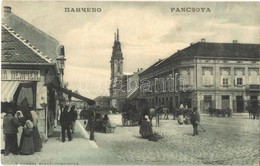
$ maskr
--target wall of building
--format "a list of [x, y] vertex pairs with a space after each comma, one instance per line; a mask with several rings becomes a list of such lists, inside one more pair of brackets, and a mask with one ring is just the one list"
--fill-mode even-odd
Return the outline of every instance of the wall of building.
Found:
[[[260, 99], [259, 93], [248, 92], [250, 84], [254, 84], [259, 85], [260, 81], [260, 67], [259, 69], [260, 62], [256, 60], [226, 60], [220, 59], [220, 60], [204, 58], [204, 59], [181, 60], [172, 62], [170, 67], [161, 67], [144, 73], [140, 75], [140, 80], [145, 79], [150, 80], [152, 86], [154, 86], [154, 78], [162, 78], [166, 79], [170, 72], [168, 71], [172, 71], [172, 75], [177, 75], [174, 82], [173, 81], [174, 92], [161, 92], [163, 91], [149, 93], [141, 92], [141, 96], [147, 99], [148, 103], [155, 103], [155, 98], [159, 101], [165, 100], [167, 98], [171, 98], [173, 106], [177, 107], [181, 104], [191, 103], [191, 107], [197, 107], [202, 112], [206, 112], [209, 106], [217, 108], [224, 108], [228, 107], [235, 111], [244, 111], [247, 105], [247, 101], [250, 100], [250, 96], [255, 95]], [[238, 85], [237, 78], [243, 78], [243, 85]], [[228, 85], [223, 84], [223, 79], [228, 78]], [[211, 100], [209, 103], [209, 96], [211, 96]], [[229, 99], [227, 101], [227, 95]], [[238, 107], [243, 107], [242, 109]], [[161, 102], [156, 104], [163, 103]]]

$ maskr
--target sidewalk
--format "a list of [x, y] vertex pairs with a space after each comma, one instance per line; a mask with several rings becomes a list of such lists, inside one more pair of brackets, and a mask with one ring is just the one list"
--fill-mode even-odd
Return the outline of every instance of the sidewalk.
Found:
[[47, 142], [43, 144], [42, 152], [38, 152], [32, 155], [15, 155], [11, 154], [8, 156], [1, 155], [1, 163], [4, 165], [14, 165], [18, 164], [35, 165], [75, 165], [80, 164], [80, 162], [92, 164], [98, 164], [104, 162], [97, 161], [98, 156], [107, 156], [107, 154], [104, 150], [100, 150], [95, 142], [89, 140], [89, 135], [79, 121], [76, 121], [75, 132], [73, 135], [73, 141], [67, 141], [67, 140], [63, 143], [60, 139], [60, 130], [61, 132], [60, 126], [57, 126], [54, 131], [54, 137], [50, 137]]

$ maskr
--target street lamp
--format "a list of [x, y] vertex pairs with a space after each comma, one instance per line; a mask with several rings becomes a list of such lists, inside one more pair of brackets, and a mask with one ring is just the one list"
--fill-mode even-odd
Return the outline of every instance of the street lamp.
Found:
[[56, 60], [57, 60], [57, 67], [62, 75], [63, 77], [64, 73], [65, 63], [66, 59], [65, 59], [64, 55], [59, 55]]

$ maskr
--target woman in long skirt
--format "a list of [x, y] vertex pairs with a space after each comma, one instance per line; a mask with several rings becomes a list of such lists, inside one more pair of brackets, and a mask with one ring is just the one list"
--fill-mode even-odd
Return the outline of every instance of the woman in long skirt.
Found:
[[21, 138], [20, 145], [20, 154], [22, 155], [26, 155], [33, 154], [34, 152], [33, 134], [33, 123], [29, 120], [28, 120], [25, 122], [25, 126], [24, 126]]
[[33, 111], [31, 111], [33, 122], [33, 135], [34, 151], [36, 152], [40, 152], [42, 147], [42, 141], [40, 137], [40, 135], [38, 129], [38, 116], [37, 112]]
[[139, 133], [141, 134], [142, 138], [148, 138], [153, 135], [152, 125], [151, 124], [148, 120], [148, 119], [147, 115], [144, 119], [144, 120], [140, 127]]

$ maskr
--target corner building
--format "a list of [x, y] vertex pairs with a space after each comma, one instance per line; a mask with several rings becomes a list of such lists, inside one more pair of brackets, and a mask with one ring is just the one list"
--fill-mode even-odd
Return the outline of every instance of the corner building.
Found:
[[[11, 7], [5, 5], [4, 10], [4, 15], [2, 19], [1, 32], [2, 36], [1, 41], [1, 48], [2, 52], [1, 57], [1, 105], [4, 103], [13, 103], [19, 106], [23, 105], [23, 101], [27, 99], [29, 106], [28, 111], [33, 110], [37, 111], [39, 118], [38, 128], [42, 139], [44, 141], [53, 134], [53, 128], [55, 121], [58, 117], [57, 110], [59, 106], [59, 98], [63, 96], [50, 86], [51, 83], [60, 86], [62, 85], [61, 74], [57, 66], [57, 58], [60, 56], [65, 57], [64, 46], [58, 41], [32, 25], [16, 15], [11, 11]], [[7, 110], [2, 109], [3, 112]]]
[[[204, 38], [202, 41], [191, 45], [184, 49], [178, 51], [169, 57], [158, 61], [144, 71], [139, 75], [140, 79], [141, 88], [141, 96], [146, 99], [147, 105], [165, 105], [169, 107], [179, 107], [180, 104], [187, 105], [189, 108], [196, 107], [202, 112], [207, 112], [208, 107], [212, 107], [220, 109], [230, 108], [235, 112], [245, 112], [249, 101], [255, 101], [258, 105], [260, 98], [259, 91], [260, 93], [260, 58], [259, 54], [260, 46], [259, 44], [243, 44], [233, 40], [233, 43], [212, 43], [206, 42]], [[141, 87], [144, 84], [149, 85], [145, 89]]]

